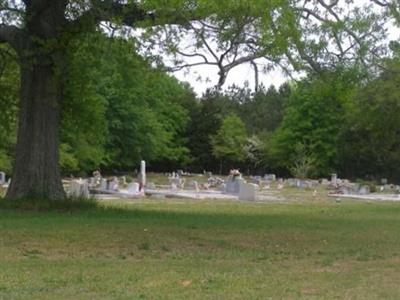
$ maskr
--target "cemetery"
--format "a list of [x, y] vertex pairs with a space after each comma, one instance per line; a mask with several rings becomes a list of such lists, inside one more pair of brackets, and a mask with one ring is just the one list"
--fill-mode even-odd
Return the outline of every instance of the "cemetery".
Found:
[[[180, 170], [171, 173], [161, 174], [152, 173], [150, 179], [155, 178], [154, 182], [147, 180], [146, 167], [146, 161], [141, 161], [139, 175], [128, 183], [127, 176], [116, 176], [102, 177], [99, 171], [93, 171], [93, 177], [82, 179], [64, 178], [63, 182], [68, 195], [74, 198], [89, 198], [115, 200], [129, 200], [149, 198], [161, 199], [165, 198], [201, 200], [207, 199], [214, 200], [222, 199], [235, 201], [268, 202], [281, 201], [290, 202], [291, 198], [284, 192], [298, 190], [315, 198], [319, 196], [333, 199], [353, 199], [363, 201], [400, 201], [400, 185], [387, 184], [387, 179], [382, 179], [381, 184], [373, 185], [373, 193], [369, 184], [355, 183], [345, 179], [338, 178], [337, 174], [332, 174], [330, 180], [325, 178], [317, 180], [290, 178], [279, 178], [274, 174], [266, 174], [262, 176], [243, 176], [238, 169], [231, 170], [229, 176], [215, 176], [210, 172], [203, 172], [203, 174], [194, 174]], [[5, 172], [0, 172], [0, 187], [5, 194], [12, 178], [6, 179]]]
[[182, 0], [174, 1], [130, 0], [0, 0], [0, 299], [228, 299], [400, 299], [400, 0]]

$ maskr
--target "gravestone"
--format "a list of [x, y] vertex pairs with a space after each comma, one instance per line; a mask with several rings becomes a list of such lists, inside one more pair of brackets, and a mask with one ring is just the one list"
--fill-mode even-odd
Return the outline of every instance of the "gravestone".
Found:
[[218, 177], [211, 177], [209, 178], [208, 178], [207, 182], [210, 186], [211, 187], [217, 187], [224, 183], [224, 180]]
[[264, 180], [269, 181], [276, 181], [276, 175], [274, 174], [265, 174], [264, 179]]
[[242, 182], [240, 185], [239, 198], [239, 200], [248, 201], [256, 201], [258, 196], [259, 186], [255, 184], [250, 183], [246, 183]]
[[[253, 176], [251, 177], [252, 183], [260, 185], [262, 181], [262, 177], [260, 176]], [[266, 181], [268, 181], [267, 179]]]
[[101, 178], [100, 181], [100, 190], [103, 190], [104, 191], [108, 189], [108, 184], [107, 179], [103, 178]]
[[306, 180], [296, 179], [296, 187], [304, 189], [306, 188], [310, 188], [311, 187], [309, 183], [310, 182], [304, 181]]
[[203, 174], [207, 177], [211, 177], [212, 176], [212, 172], [203, 171]]
[[97, 178], [93, 177], [92, 177], [90, 178], [89, 179], [89, 186], [96, 186], [97, 184]]
[[128, 193], [128, 194], [135, 195], [139, 194], [140, 190], [140, 184], [135, 182], [133, 182], [129, 184], [127, 189]]
[[69, 196], [77, 198], [89, 198], [90, 193], [89, 192], [89, 186], [87, 181], [83, 180], [74, 180], [70, 182]]
[[244, 183], [244, 179], [240, 177], [236, 177], [232, 179], [231, 179], [226, 182], [226, 193], [235, 194], [239, 194], [240, 190], [240, 185]]
[[347, 195], [351, 195], [354, 194], [354, 187], [350, 186], [346, 186], [348, 185], [340, 187], [340, 190], [339, 190], [341, 194]]
[[114, 177], [114, 179], [108, 182], [108, 190], [113, 191], [118, 191], [119, 185], [119, 183], [118, 178]]
[[337, 174], [333, 173], [331, 176], [331, 185], [336, 186], [337, 186], [338, 182], [337, 181]]
[[223, 183], [222, 185], [221, 183], [220, 190], [220, 191], [224, 193], [224, 191], [225, 193], [227, 189], [226, 184], [227, 183]]
[[0, 185], [2, 185], [6, 183], [6, 174], [4, 172], [0, 172]]
[[141, 162], [140, 175], [140, 180], [139, 182], [141, 186], [140, 187], [142, 190], [146, 185], [146, 163], [143, 159]]
[[370, 194], [370, 187], [367, 185], [363, 185], [365, 186], [361, 186], [358, 192], [359, 195], [366, 195]]
[[191, 181], [189, 185], [191, 189], [195, 190], [197, 193], [200, 191], [199, 185], [197, 181], [193, 180], [194, 181]]
[[184, 188], [185, 180], [184, 178], [174, 177], [173, 177], [169, 178], [169, 179], [171, 186], [171, 188], [175, 189], [178, 188], [182, 189]]

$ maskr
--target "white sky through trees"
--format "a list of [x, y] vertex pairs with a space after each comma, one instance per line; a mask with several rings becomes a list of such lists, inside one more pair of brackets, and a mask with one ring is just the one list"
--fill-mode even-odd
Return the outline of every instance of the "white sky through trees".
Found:
[[[214, 87], [218, 81], [218, 68], [210, 65], [204, 65], [192, 67], [188, 70], [182, 70], [171, 73], [181, 81], [189, 82], [196, 93], [200, 96], [209, 88]], [[255, 82], [254, 71], [250, 64], [251, 63], [245, 63], [236, 67], [229, 72], [226, 82], [223, 86], [223, 89], [227, 89], [230, 86], [235, 85], [241, 87], [245, 86], [247, 84], [250, 89], [254, 90]], [[259, 72], [259, 83], [268, 88], [271, 84], [277, 87], [291, 79], [278, 68], [268, 71], [267, 73]], [[400, 29], [391, 23], [387, 25], [388, 41], [400, 41]], [[354, 5], [361, 7], [366, 4], [370, 4], [370, 0], [354, 0]], [[293, 77], [300, 78], [302, 74], [294, 74]], [[380, 9], [377, 6], [376, 9]]]

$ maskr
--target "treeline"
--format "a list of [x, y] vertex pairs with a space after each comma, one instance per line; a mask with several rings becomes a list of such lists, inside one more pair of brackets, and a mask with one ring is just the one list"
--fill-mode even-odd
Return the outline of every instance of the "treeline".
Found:
[[[384, 62], [384, 71], [373, 77], [363, 71], [338, 66], [336, 70], [330, 70], [317, 74], [310, 74], [299, 82], [290, 81], [279, 88], [261, 86], [256, 93], [245, 87], [231, 87], [225, 92], [209, 90], [199, 100], [188, 85], [181, 83], [135, 53], [132, 41], [121, 39], [110, 39], [99, 33], [74, 41], [70, 48], [66, 71], [62, 73], [66, 89], [62, 111], [60, 163], [64, 174], [84, 175], [100, 168], [103, 172], [134, 171], [141, 159], [145, 159], [153, 171], [166, 171], [180, 169], [197, 172], [205, 170], [225, 173], [231, 168], [240, 168], [243, 172], [258, 173], [274, 172], [283, 176], [312, 177], [322, 177], [334, 172], [339, 173], [341, 177], [377, 179], [383, 177], [393, 180], [400, 180], [400, 58], [395, 55], [393, 59]], [[17, 64], [5, 54], [1, 56], [0, 99], [0, 169], [10, 172], [13, 162], [13, 154], [16, 137], [16, 124], [19, 78]], [[9, 53], [9, 49], [2, 48], [2, 53]]]

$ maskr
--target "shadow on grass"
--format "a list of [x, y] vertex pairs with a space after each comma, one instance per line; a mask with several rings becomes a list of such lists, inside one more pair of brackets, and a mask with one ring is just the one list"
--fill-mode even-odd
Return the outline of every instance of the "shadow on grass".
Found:
[[[117, 224], [122, 223], [140, 223], [157, 226], [181, 226], [187, 229], [198, 229], [214, 227], [219, 227], [235, 229], [270, 229], [277, 228], [284, 230], [288, 228], [299, 229], [325, 230], [330, 229], [334, 230], [351, 228], [364, 230], [368, 228], [375, 229], [387, 226], [400, 229], [400, 220], [398, 216], [400, 212], [400, 205], [386, 204], [364, 206], [360, 204], [345, 206], [328, 205], [322, 208], [309, 205], [270, 205], [263, 207], [249, 207], [245, 205], [241, 206], [227, 204], [228, 208], [220, 207], [213, 209], [209, 207], [194, 207], [189, 204], [183, 211], [180, 206], [178, 211], [172, 208], [164, 209], [162, 202], [159, 207], [138, 207], [131, 205], [110, 205], [99, 202], [95, 199], [69, 198], [64, 200], [54, 201], [36, 197], [32, 197], [28, 199], [0, 199], [0, 211], [30, 211], [44, 213], [48, 212], [67, 213], [73, 213], [79, 218], [83, 216], [86, 221], [101, 222]], [[52, 218], [50, 214], [45, 216]]]
[[76, 198], [68, 198], [60, 200], [52, 200], [41, 197], [26, 197], [28, 198], [10, 199], [4, 198], [0, 198], [0, 210], [12, 210], [35, 211], [57, 211], [61, 212], [82, 211], [86, 211], [95, 210], [99, 208], [98, 202], [94, 199]]
[[173, 207], [165, 209], [164, 203], [160, 203], [158, 207], [138, 207], [130, 205], [104, 205], [100, 204], [91, 211], [84, 214], [89, 218], [100, 219], [106, 222], [115, 222], [140, 223], [157, 226], [176, 226], [188, 229], [216, 228], [247, 229], [270, 229], [277, 228], [283, 230], [290, 228], [300, 230], [304, 229], [321, 230], [332, 229], [332, 230], [353, 228], [365, 230], [371, 228], [394, 227], [400, 229], [400, 220], [398, 216], [400, 212], [400, 205], [390, 204], [372, 206], [354, 205], [344, 206], [328, 205], [322, 209], [309, 205], [267, 205], [263, 208], [257, 207], [237, 206], [233, 203], [227, 205], [228, 209], [221, 207], [214, 208], [193, 206], [189, 205], [183, 209], [179, 207], [176, 211]]

